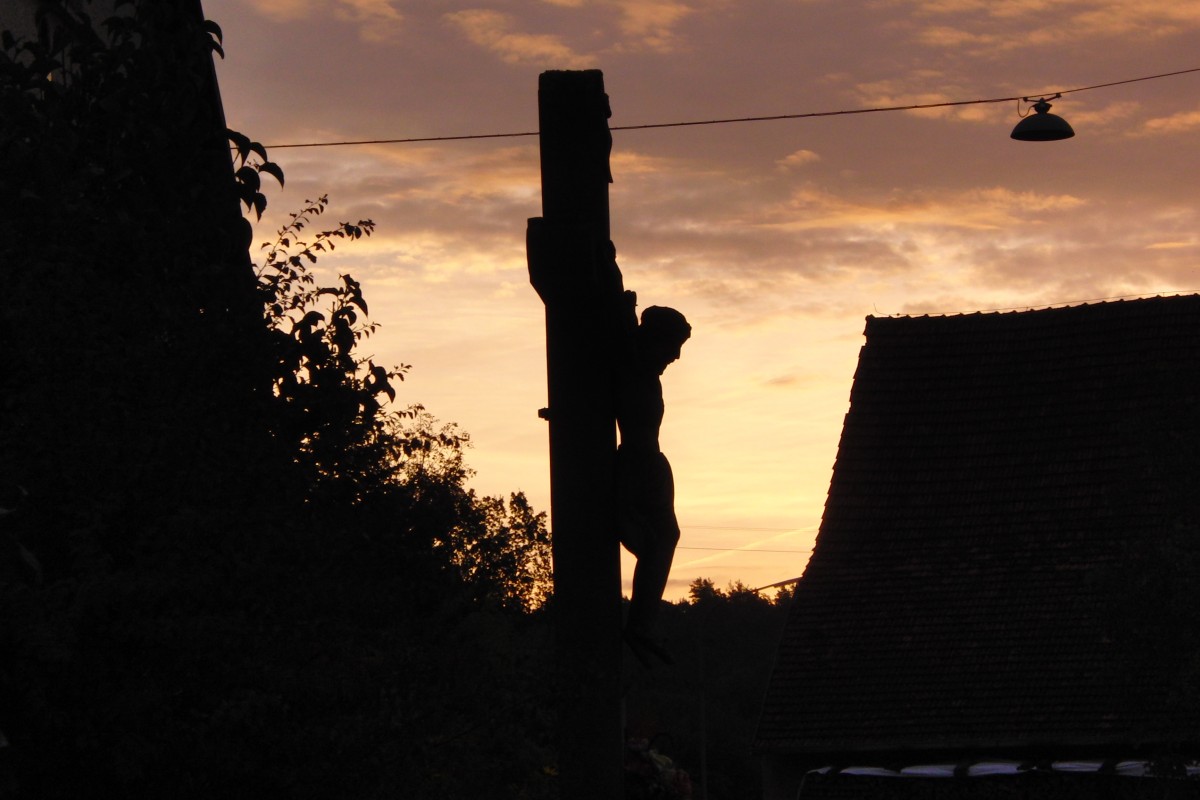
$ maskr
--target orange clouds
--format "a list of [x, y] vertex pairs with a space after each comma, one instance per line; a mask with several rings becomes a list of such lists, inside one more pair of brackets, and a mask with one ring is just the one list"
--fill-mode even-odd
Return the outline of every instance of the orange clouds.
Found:
[[620, 27], [624, 35], [632, 40], [639, 46], [665, 52], [671, 51], [677, 44], [677, 25], [694, 11], [688, 5], [670, 0], [618, 0], [617, 5], [621, 13]]
[[393, 5], [392, 0], [338, 0], [334, 12], [337, 18], [359, 26], [360, 35], [366, 40], [379, 42], [389, 40], [400, 32], [404, 17]]
[[250, 0], [250, 5], [259, 13], [275, 21], [283, 22], [307, 18], [318, 5], [318, 0]]
[[793, 152], [784, 158], [777, 161], [778, 166], [782, 169], [788, 170], [797, 169], [806, 165], [811, 164], [820, 160], [820, 156], [816, 153], [807, 149], [801, 149]]
[[[1199, 73], [1063, 96], [1053, 107], [1076, 128], [1075, 139], [1046, 145], [1011, 142], [1017, 103], [744, 124], [614, 132], [610, 220], [627, 286], [645, 301], [683, 308], [697, 329], [684, 357], [668, 374], [668, 428], [683, 524], [804, 527], [818, 521], [866, 314], [1020, 307], [1194, 287], [1200, 249], [1194, 184], [1200, 161], [1192, 141], [1200, 128]], [[229, 58], [218, 65], [229, 124], [267, 143], [533, 131], [537, 125], [537, 74], [541, 69], [603, 68], [617, 126], [976, 99], [1066, 89], [1196, 66], [1200, 3], [1195, 0], [787, 0], [507, 0], [503, 3], [413, 3], [335, 0], [205, 0], [205, 9], [227, 31]], [[383, 330], [371, 343], [378, 361], [414, 363], [405, 395], [473, 433], [476, 486], [491, 494], [522, 488], [545, 509], [545, 428], [533, 411], [545, 403], [543, 309], [525, 274], [524, 220], [540, 213], [537, 139], [533, 138], [271, 151], [287, 171], [287, 189], [271, 195], [270, 215], [327, 191], [339, 218], [373, 217], [378, 234], [328, 261], [363, 282]], [[799, 572], [803, 564], [744, 566], [723, 553], [695, 567], [720, 583], [737, 578], [760, 586]], [[685, 530], [691, 545], [726, 547], [754, 544], [749, 535]], [[384, 32], [389, 46], [363, 46], [364, 39]]]
[[470, 9], [445, 14], [444, 18], [461, 31], [472, 43], [489, 51], [507, 63], [537, 65], [546, 69], [559, 68], [585, 69], [596, 65], [591, 57], [575, 52], [556, 35], [524, 33], [514, 29], [516, 25], [514, 18], [497, 11], [486, 9]]
[[404, 17], [396, 8], [393, 0], [249, 0], [250, 5], [259, 13], [277, 22], [289, 22], [330, 15], [336, 19], [356, 25], [363, 40], [380, 42], [393, 38], [402, 28]]
[[[963, 50], [976, 57], [995, 57], [1025, 48], [1063, 46], [1089, 39], [1111, 39], [1130, 36], [1165, 37], [1185, 32], [1200, 22], [1200, 4], [1175, 0], [997, 0], [985, 3], [978, 0], [912, 0], [914, 37], [920, 44], [938, 48]], [[926, 18], [938, 18], [934, 24], [923, 24]]]
[[1149, 119], [1142, 124], [1140, 131], [1143, 135], [1164, 135], [1181, 133], [1200, 129], [1200, 109], [1182, 112], [1168, 116]]
[[529, 32], [528, 28], [535, 22], [534, 18], [483, 8], [465, 9], [446, 13], [444, 18], [464, 34], [468, 40], [510, 64], [531, 64], [552, 68], [586, 68], [596, 66], [599, 57], [632, 52], [652, 52], [666, 54], [687, 46], [686, 37], [680, 34], [681, 24], [698, 10], [692, 5], [674, 0], [603, 0], [599, 2], [584, 0], [541, 0], [547, 5], [563, 10], [574, 23], [573, 38], [589, 41], [589, 48], [585, 51], [569, 44], [564, 36]]
[[975, 188], [949, 193], [932, 194], [920, 191], [896, 192], [877, 203], [849, 200], [834, 193], [810, 187], [795, 190], [790, 199], [772, 213], [767, 227], [795, 230], [826, 228], [874, 229], [881, 232], [901, 227], [916, 226], [993, 230], [1037, 223], [1037, 215], [1075, 210], [1086, 203], [1084, 199], [1067, 195], [1043, 194], [1031, 191], [1015, 191], [1005, 187]]

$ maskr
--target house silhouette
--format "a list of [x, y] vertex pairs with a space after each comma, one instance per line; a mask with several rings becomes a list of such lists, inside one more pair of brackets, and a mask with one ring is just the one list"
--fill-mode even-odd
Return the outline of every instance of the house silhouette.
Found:
[[764, 760], [765, 797], [1124, 797], [1199, 796], [1193, 781], [1154, 779], [1165, 772], [1180, 776], [1197, 753], [1200, 670], [1196, 656], [1200, 566], [1200, 296], [1174, 296], [1007, 313], [869, 319], [820, 532], [794, 601], [765, 700], [755, 746]]

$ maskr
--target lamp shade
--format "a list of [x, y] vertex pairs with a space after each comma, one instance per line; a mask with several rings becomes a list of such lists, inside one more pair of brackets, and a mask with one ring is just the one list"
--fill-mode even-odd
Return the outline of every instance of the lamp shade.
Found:
[[1051, 104], [1043, 100], [1039, 100], [1034, 106], [1035, 113], [1027, 116], [1016, 125], [1011, 134], [1011, 138], [1022, 141], [1052, 141], [1072, 138], [1075, 134], [1069, 123], [1060, 116], [1050, 113]]

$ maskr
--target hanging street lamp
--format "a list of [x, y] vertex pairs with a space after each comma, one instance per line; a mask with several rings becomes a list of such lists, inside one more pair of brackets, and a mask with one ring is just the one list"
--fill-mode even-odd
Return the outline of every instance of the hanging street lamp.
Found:
[[1021, 141], [1055, 141], [1073, 137], [1075, 133], [1069, 123], [1057, 114], [1048, 113], [1051, 106], [1048, 100], [1060, 98], [1062, 94], [1056, 94], [1050, 98], [1040, 98], [1033, 102], [1030, 98], [1024, 98], [1025, 102], [1032, 102], [1034, 113], [1026, 115], [1014, 128], [1011, 133], [1011, 138]]

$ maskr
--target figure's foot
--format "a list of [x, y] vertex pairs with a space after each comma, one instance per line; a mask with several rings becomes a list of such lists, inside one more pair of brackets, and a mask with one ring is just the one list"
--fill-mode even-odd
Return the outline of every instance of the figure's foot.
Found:
[[648, 669], [653, 669], [655, 659], [663, 664], [670, 666], [675, 663], [672, 655], [661, 643], [648, 636], [633, 630], [626, 628], [623, 635], [624, 640], [638, 660]]

